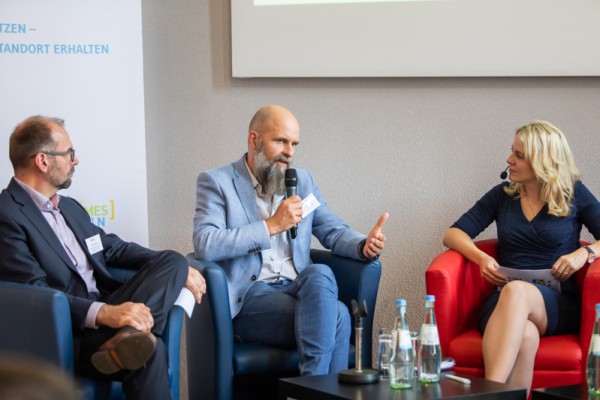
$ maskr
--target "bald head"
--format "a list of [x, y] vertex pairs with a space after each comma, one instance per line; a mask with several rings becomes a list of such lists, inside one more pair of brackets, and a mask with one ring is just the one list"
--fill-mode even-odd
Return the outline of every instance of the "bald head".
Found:
[[290, 124], [298, 126], [299, 131], [299, 125], [297, 120], [293, 114], [287, 108], [277, 105], [267, 105], [260, 108], [255, 114], [250, 123], [249, 131], [255, 131], [260, 134], [266, 130], [273, 129], [277, 129], [278, 127]]
[[[294, 147], [299, 143], [300, 137], [300, 129], [299, 124], [295, 116], [287, 108], [277, 105], [267, 105], [262, 107], [256, 112], [251, 121], [249, 126], [248, 145], [249, 162], [252, 164], [255, 153], [258, 147], [268, 141], [274, 140], [280, 142], [285, 141]], [[293, 150], [289, 157], [293, 156]]]
[[270, 191], [264, 193], [277, 194], [283, 189], [283, 175], [286, 168], [290, 167], [295, 150], [300, 140], [300, 128], [297, 119], [288, 109], [277, 105], [268, 105], [259, 109], [251, 120], [248, 136], [248, 151], [247, 162], [251, 170], [260, 183]]

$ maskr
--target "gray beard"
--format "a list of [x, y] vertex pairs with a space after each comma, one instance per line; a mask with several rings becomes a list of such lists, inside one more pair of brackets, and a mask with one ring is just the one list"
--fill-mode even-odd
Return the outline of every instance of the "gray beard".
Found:
[[65, 179], [64, 180], [60, 178], [56, 172], [57, 167], [55, 166], [57, 165], [53, 162], [52, 164], [53, 168], [50, 172], [47, 177], [47, 181], [54, 186], [57, 190], [66, 189], [70, 187], [72, 182], [72, 178], [70, 177], [69, 177]]
[[62, 181], [57, 179], [53, 177], [52, 176], [49, 180], [50, 183], [58, 190], [66, 189], [70, 187], [72, 182], [72, 178], [67, 178], [66, 180]]
[[286, 195], [285, 186], [285, 168], [280, 168], [275, 165], [277, 158], [270, 163], [266, 158], [261, 146], [257, 150], [254, 161], [255, 163], [253, 172], [256, 178], [261, 185], [263, 194], [278, 195]]

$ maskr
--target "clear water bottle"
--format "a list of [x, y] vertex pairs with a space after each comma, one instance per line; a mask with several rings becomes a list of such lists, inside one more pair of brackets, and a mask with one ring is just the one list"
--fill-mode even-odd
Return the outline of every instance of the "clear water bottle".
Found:
[[390, 386], [394, 389], [402, 389], [412, 387], [414, 375], [414, 355], [411, 337], [406, 315], [406, 305], [407, 303], [405, 299], [396, 299], [396, 314], [393, 333], [392, 354], [390, 357]]
[[589, 396], [595, 398], [600, 397], [600, 378], [599, 374], [600, 366], [600, 304], [596, 304], [595, 308], [596, 312], [596, 318], [589, 348], [587, 363], [587, 379]]
[[438, 382], [440, 379], [442, 355], [434, 308], [435, 296], [428, 294], [425, 298], [425, 319], [420, 331], [418, 358], [418, 381], [421, 383], [427, 383]]

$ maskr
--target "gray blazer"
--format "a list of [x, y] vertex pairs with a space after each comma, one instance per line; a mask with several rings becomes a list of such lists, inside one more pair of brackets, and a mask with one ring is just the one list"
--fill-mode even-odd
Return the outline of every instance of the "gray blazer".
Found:
[[[216, 262], [223, 268], [227, 276], [230, 306], [232, 317], [236, 316], [242, 305], [245, 294], [259, 275], [262, 264], [261, 250], [270, 248], [270, 238], [263, 222], [259, 219], [254, 187], [246, 165], [244, 155], [240, 160], [226, 166], [201, 173], [197, 178], [196, 211], [194, 219], [193, 238], [194, 249], [196, 257]], [[359, 260], [357, 248], [364, 235], [352, 229], [328, 207], [311, 175], [305, 170], [297, 168], [298, 184], [298, 195], [303, 199], [312, 193], [321, 205], [298, 225], [297, 237], [291, 241], [293, 259], [296, 270], [300, 272], [311, 264], [310, 256], [311, 236], [315, 236], [325, 248], [330, 249], [334, 254]]]

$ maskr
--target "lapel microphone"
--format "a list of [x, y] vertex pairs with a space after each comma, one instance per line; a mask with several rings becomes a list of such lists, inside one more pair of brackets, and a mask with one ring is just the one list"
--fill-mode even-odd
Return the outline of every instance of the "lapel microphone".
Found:
[[504, 180], [508, 177], [508, 172], [507, 172], [510, 166], [507, 166], [505, 170], [500, 174], [500, 177], [503, 181]]
[[[285, 177], [286, 197], [290, 197], [296, 195], [297, 195], [297, 175], [296, 170], [291, 168], [287, 168], [285, 172]], [[290, 230], [292, 240], [295, 239], [297, 234], [297, 225], [294, 225]]]

